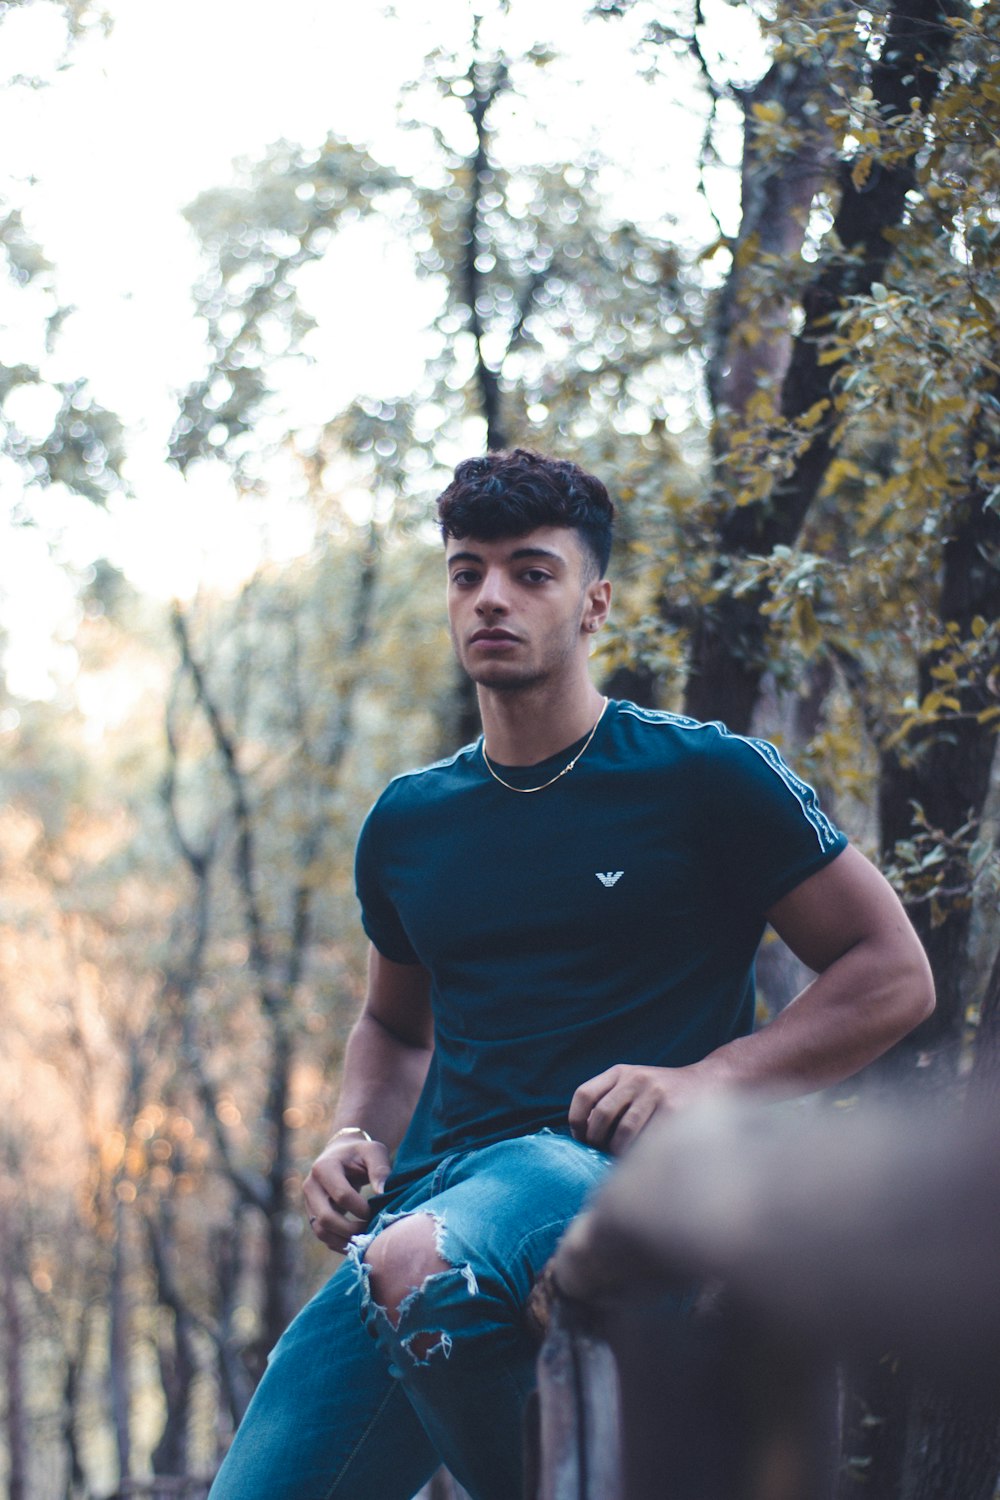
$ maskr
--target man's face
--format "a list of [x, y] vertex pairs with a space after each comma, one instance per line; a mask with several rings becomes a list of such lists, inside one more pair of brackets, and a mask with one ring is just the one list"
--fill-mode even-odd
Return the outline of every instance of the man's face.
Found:
[[575, 669], [577, 657], [586, 655], [591, 632], [606, 616], [610, 594], [610, 584], [596, 577], [588, 554], [574, 529], [544, 526], [522, 536], [485, 542], [474, 538], [448, 539], [446, 549], [449, 621], [458, 661], [476, 684], [500, 690], [515, 690], [534, 685]]

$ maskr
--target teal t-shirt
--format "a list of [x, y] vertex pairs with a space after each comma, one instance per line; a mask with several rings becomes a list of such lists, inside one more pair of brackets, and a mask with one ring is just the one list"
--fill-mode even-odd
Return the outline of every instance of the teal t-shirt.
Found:
[[[423, 963], [431, 977], [436, 1047], [427, 1083], [396, 1159], [391, 1188], [416, 1177], [453, 1152], [540, 1129], [566, 1130], [569, 1101], [578, 1085], [618, 1062], [673, 1066], [689, 1064], [753, 1027], [753, 962], [770, 906], [842, 851], [847, 841], [820, 810], [812, 789], [790, 771], [773, 745], [679, 716], [613, 700], [574, 771], [534, 795], [518, 795], [491, 778], [478, 741], [438, 764], [394, 778], [370, 812], [359, 837], [355, 875], [365, 931], [382, 954], [397, 963]], [[496, 767], [514, 785], [534, 786], [558, 772], [579, 745], [531, 767]]]

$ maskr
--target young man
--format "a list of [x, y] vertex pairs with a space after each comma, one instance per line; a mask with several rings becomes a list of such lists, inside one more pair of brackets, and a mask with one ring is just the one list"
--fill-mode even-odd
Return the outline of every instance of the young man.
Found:
[[[934, 1001], [925, 956], [884, 878], [838, 832], [771, 746], [680, 717], [603, 699], [588, 675], [588, 645], [608, 614], [612, 507], [602, 483], [572, 465], [519, 451], [463, 462], [438, 503], [446, 550], [449, 619], [458, 660], [477, 685], [485, 736], [446, 761], [394, 780], [370, 813], [359, 840], [356, 881], [371, 949], [367, 1001], [349, 1042], [334, 1133], [304, 1185], [309, 1221], [317, 1237], [348, 1260], [283, 1337], [212, 1493], [213, 1500], [408, 1500], [442, 1460], [477, 1500], [515, 1500], [520, 1492], [520, 1414], [534, 1379], [535, 1350], [523, 1312], [532, 1285], [565, 1227], [614, 1160], [647, 1125], [713, 1088], [756, 1089], [771, 1096], [804, 1093], [840, 1080], [870, 1061], [929, 1013]], [[767, 921], [819, 976], [767, 1027], [753, 1034], [753, 956]]]

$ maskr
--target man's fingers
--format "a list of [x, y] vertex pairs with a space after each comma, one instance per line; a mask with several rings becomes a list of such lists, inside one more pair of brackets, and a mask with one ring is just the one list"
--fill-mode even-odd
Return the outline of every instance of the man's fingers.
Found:
[[671, 1114], [684, 1108], [704, 1091], [706, 1085], [698, 1079], [697, 1065], [667, 1069], [650, 1065], [619, 1064], [579, 1086], [574, 1095], [569, 1109], [569, 1122], [574, 1138], [615, 1154], [621, 1154], [657, 1115]]
[[571, 1100], [568, 1116], [571, 1132], [577, 1139], [590, 1141], [588, 1125], [591, 1115], [597, 1104], [614, 1086], [617, 1080], [619, 1069], [617, 1065], [579, 1086]]
[[604, 1149], [615, 1155], [620, 1155], [639, 1135], [655, 1114], [655, 1108], [646, 1099], [638, 1098], [631, 1101], [618, 1116], [606, 1145]]
[[329, 1163], [323, 1163], [323, 1170], [318, 1162], [304, 1183], [303, 1193], [310, 1226], [324, 1243], [330, 1243], [329, 1236], [347, 1239], [367, 1222], [369, 1215], [368, 1203], [342, 1172], [331, 1171]]
[[612, 1150], [612, 1140], [616, 1135], [620, 1121], [632, 1103], [632, 1093], [627, 1089], [619, 1086], [604, 1095], [595, 1104], [587, 1119], [584, 1137], [586, 1143], [606, 1151]]
[[335, 1201], [311, 1173], [304, 1187], [304, 1196], [310, 1227], [318, 1238], [331, 1249], [342, 1253], [350, 1239], [364, 1227], [369, 1217], [369, 1209], [365, 1199], [345, 1182], [339, 1204]]
[[380, 1142], [334, 1140], [330, 1143], [314, 1164], [305, 1181], [303, 1191], [310, 1226], [319, 1239], [332, 1250], [343, 1252], [348, 1241], [366, 1225], [370, 1217], [370, 1206], [360, 1190], [369, 1185], [377, 1192], [382, 1192], [390, 1167], [387, 1148]]
[[358, 1153], [364, 1161], [366, 1170], [366, 1179], [375, 1193], [382, 1193], [391, 1167], [389, 1154], [384, 1144], [379, 1141], [364, 1142], [358, 1149]]
[[304, 1184], [304, 1194], [310, 1217], [322, 1217], [329, 1207], [345, 1216], [350, 1215], [364, 1222], [368, 1217], [368, 1205], [361, 1193], [351, 1182], [343, 1172], [335, 1172], [326, 1164], [317, 1163]]
[[310, 1213], [309, 1218], [310, 1227], [317, 1238], [331, 1250], [340, 1253], [344, 1253], [350, 1240], [365, 1227], [364, 1222], [352, 1217], [338, 1213], [329, 1206], [317, 1214]]
[[619, 1064], [578, 1087], [571, 1103], [569, 1116], [572, 1133], [576, 1138], [600, 1149], [619, 1154], [638, 1136], [664, 1103], [663, 1082], [664, 1070], [632, 1065]]

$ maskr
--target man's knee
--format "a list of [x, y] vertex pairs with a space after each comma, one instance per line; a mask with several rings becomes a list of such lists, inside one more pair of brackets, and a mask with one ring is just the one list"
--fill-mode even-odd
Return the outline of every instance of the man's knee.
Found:
[[421, 1287], [428, 1277], [451, 1269], [439, 1250], [437, 1223], [429, 1213], [415, 1213], [395, 1221], [376, 1237], [365, 1253], [365, 1259], [370, 1268], [370, 1285], [373, 1298], [385, 1310], [394, 1324], [398, 1322], [401, 1305], [410, 1294]]

